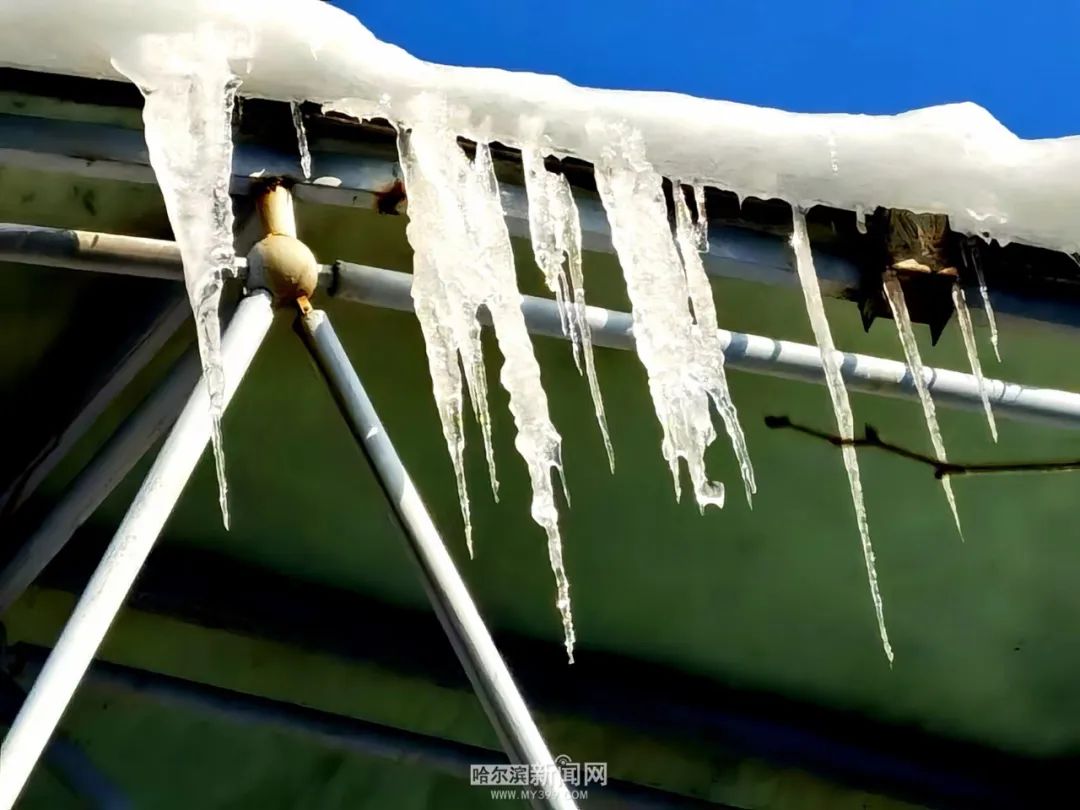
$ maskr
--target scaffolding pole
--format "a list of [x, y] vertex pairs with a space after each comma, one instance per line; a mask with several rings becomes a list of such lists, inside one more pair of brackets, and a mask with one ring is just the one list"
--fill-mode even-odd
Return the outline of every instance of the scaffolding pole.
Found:
[[[102, 272], [113, 272], [183, 280], [179, 255], [173, 243], [136, 237], [0, 224], [0, 260]], [[728, 366], [744, 372], [824, 384], [824, 377], [819, 350], [814, 346], [746, 333], [719, 330]], [[411, 313], [411, 274], [345, 262], [320, 267], [319, 287], [332, 297]], [[997, 416], [1069, 429], [1080, 429], [1080, 394], [990, 379], [985, 380], [990, 402]], [[844, 353], [841, 373], [850, 390], [887, 397], [917, 399], [917, 389], [905, 363], [856, 353]], [[970, 374], [926, 367], [924, 375], [930, 394], [943, 406], [976, 411], [983, 409], [978, 381]], [[586, 308], [595, 345], [622, 350], [634, 350], [631, 314], [592, 306]], [[566, 340], [555, 301], [526, 294], [523, 309], [528, 330], [534, 334]], [[1060, 314], [1051, 312], [1045, 315], [1051, 321]]]
[[[0, 749], [0, 810], [10, 810], [22, 791], [34, 767], [184, 489], [210, 438], [211, 423], [209, 393], [203, 380], [195, 388], [68, 621], [54, 649], [30, 691]], [[225, 399], [227, 404], [251, 363], [273, 320], [270, 296], [261, 290], [243, 300], [222, 339], [222, 356], [226, 382]]]
[[172, 426], [199, 378], [200, 367], [197, 349], [193, 345], [174, 365], [163, 382], [132, 412], [65, 489], [63, 496], [19, 547], [15, 554], [0, 572], [0, 617], [4, 614], [63, 548], [76, 531], [94, 512], [161, 436]]
[[548, 797], [533, 799], [534, 807], [568, 810], [576, 806], [522, 697], [417, 490], [385, 430], [372, 403], [324, 312], [309, 309], [300, 318], [301, 333], [340, 411], [370, 465], [400, 525], [402, 533], [419, 568], [429, 600], [511, 762], [544, 768], [553, 778]]

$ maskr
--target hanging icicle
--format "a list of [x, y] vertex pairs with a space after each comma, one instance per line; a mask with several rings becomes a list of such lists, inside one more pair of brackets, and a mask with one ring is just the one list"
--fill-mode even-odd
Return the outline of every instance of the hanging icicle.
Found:
[[300, 103], [292, 101], [291, 106], [292, 119], [297, 140], [301, 169], [305, 179], [311, 179], [312, 161]]
[[[946, 462], [947, 458], [943, 440], [936, 414], [936, 407], [927, 385], [924, 368], [901, 284], [895, 273], [887, 272], [884, 278], [883, 285], [886, 298], [890, 306], [908, 367], [913, 379], [921, 405], [935, 455], [939, 461]], [[963, 533], [950, 477], [943, 477], [940, 481], [960, 537], [964, 539]]]
[[221, 424], [224, 407], [224, 372], [221, 360], [219, 306], [224, 278], [233, 272], [236, 263], [233, 242], [233, 210], [229, 193], [232, 174], [232, 114], [240, 80], [229, 64], [248, 55], [252, 44], [247, 31], [234, 31], [203, 24], [191, 33], [147, 35], [136, 38], [124, 51], [113, 56], [113, 66], [138, 85], [145, 97], [143, 117], [148, 152], [182, 258], [187, 290], [195, 318], [197, 340], [210, 402], [212, 443], [224, 526], [229, 527], [228, 496]]
[[[603, 132], [605, 144], [595, 163], [595, 176], [622, 268], [632, 308], [634, 334], [638, 355], [647, 372], [654, 408], [663, 432], [662, 453], [670, 468], [677, 498], [680, 494], [680, 458], [686, 463], [700, 510], [709, 505], [724, 505], [724, 484], [708, 480], [703, 454], [716, 437], [709, 406], [711, 398], [722, 412], [742, 462], [746, 457], [743, 439], [728, 393], [723, 368], [723, 356], [718, 346], [711, 289], [703, 290], [700, 282], [704, 277], [698, 252], [702, 239], [687, 226], [683, 229], [688, 243], [683, 258], [672, 234], [660, 175], [649, 163], [639, 134], [618, 129]], [[742, 465], [748, 498], [755, 488], [748, 460]], [[693, 296], [694, 311], [689, 307]]]
[[572, 661], [575, 637], [551, 472], [562, 474], [561, 439], [550, 420], [547, 401], [521, 307], [523, 299], [517, 287], [516, 270], [488, 146], [477, 144], [475, 161], [469, 161], [446, 122], [446, 111], [437, 98], [422, 97], [413, 105], [408, 127], [399, 137], [399, 149], [409, 200], [408, 238], [415, 252], [413, 298], [428, 348], [429, 364], [443, 430], [457, 474], [463, 514], [468, 515], [462, 456], [461, 376], [457, 367], [460, 358], [473, 402], [480, 416], [494, 479], [478, 316], [482, 306], [489, 314], [504, 361], [499, 380], [510, 395], [510, 407], [517, 429], [516, 448], [526, 463], [532, 487], [532, 517], [547, 534], [549, 559], [557, 586], [556, 605], [561, 615], [568, 658]]
[[529, 208], [530, 233], [535, 261], [543, 274], [548, 288], [555, 294], [563, 332], [571, 341], [574, 360], [580, 374], [582, 354], [597, 421], [608, 458], [610, 471], [614, 472], [615, 461], [595, 366], [590, 326], [587, 318], [582, 261], [581, 232], [578, 210], [565, 175], [550, 172], [545, 168], [543, 154], [537, 147], [523, 147], [522, 154]]
[[[853, 416], [847, 392], [840, 371], [840, 356], [836, 350], [827, 319], [809, 241], [804, 212], [793, 208], [793, 227], [792, 244], [796, 259], [796, 265], [812, 329], [820, 351], [828, 389], [840, 435], [845, 441], [854, 438]], [[868, 522], [856, 452], [854, 447], [845, 444], [841, 449], [845, 468], [849, 481], [871, 594], [884, 651], [891, 666], [894, 656], [888, 637], [883, 611], [883, 602], [880, 594], [874, 554], [870, 539]]]
[[953, 284], [952, 293], [954, 305], [961, 331], [962, 337], [972, 373], [976, 379], [990, 431], [994, 441], [998, 442], [998, 435], [995, 420], [991, 406], [986, 381], [983, 375], [976, 342], [974, 330], [964, 291], [959, 282]]
[[965, 243], [962, 247], [962, 255], [964, 264], [974, 269], [990, 333], [990, 339], [996, 358], [1000, 364], [999, 336], [995, 316], [983, 270], [977, 253], [969, 243]]
[[712, 289], [700, 255], [708, 251], [708, 224], [704, 186], [693, 186], [697, 219], [693, 222], [680, 181], [674, 180], [673, 185], [677, 244], [682, 261], [694, 317], [694, 337], [702, 346], [702, 355], [710, 367], [712, 384], [707, 391], [725, 426], [739, 464], [748, 503], [752, 506], [752, 497], [756, 492], [754, 473], [745, 438], [727, 382], [724, 364], [724, 354], [718, 333], [719, 329]]

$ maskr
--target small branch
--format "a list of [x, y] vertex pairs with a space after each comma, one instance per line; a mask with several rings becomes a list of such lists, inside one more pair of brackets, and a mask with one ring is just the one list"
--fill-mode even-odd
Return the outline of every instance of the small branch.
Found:
[[1063, 472], [1080, 470], [1080, 459], [1059, 461], [1033, 462], [965, 463], [941, 461], [936, 458], [884, 441], [873, 426], [865, 425], [863, 436], [850, 439], [794, 423], [787, 416], [765, 416], [765, 426], [774, 429], [788, 429], [826, 442], [837, 447], [849, 446], [874, 448], [931, 467], [937, 479], [961, 475], [980, 475], [998, 473]]

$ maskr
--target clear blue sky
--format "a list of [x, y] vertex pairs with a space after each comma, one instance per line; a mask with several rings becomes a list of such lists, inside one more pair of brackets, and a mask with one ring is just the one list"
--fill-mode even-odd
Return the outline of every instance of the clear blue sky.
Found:
[[380, 37], [429, 60], [461, 65], [486, 66], [559, 74], [578, 84], [619, 88], [669, 90], [802, 111], [893, 112], [950, 101], [972, 100], [989, 109], [1000, 120], [1024, 138], [1080, 134], [1080, 0], [860, 0], [623, 0], [546, 0], [335, 0]]

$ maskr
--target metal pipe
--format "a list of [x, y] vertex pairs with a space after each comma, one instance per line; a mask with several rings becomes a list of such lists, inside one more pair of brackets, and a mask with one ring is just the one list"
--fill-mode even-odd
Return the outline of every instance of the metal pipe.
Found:
[[[819, 350], [815, 346], [722, 329], [718, 332], [728, 366], [749, 373], [824, 384], [824, 377]], [[1080, 430], [1080, 394], [1054, 389], [1033, 387], [986, 378], [987, 393], [995, 414], [1008, 418]], [[413, 311], [410, 274], [339, 261], [324, 271], [319, 283], [334, 297], [402, 311]], [[917, 399], [918, 393], [906, 363], [845, 351], [840, 372], [850, 390], [894, 398]], [[978, 382], [971, 374], [927, 367], [923, 370], [928, 389], [940, 405], [979, 412], [983, 408]], [[589, 306], [587, 312], [594, 345], [621, 350], [635, 350], [631, 314]], [[556, 304], [549, 299], [525, 295], [522, 306], [529, 332], [538, 335], [566, 339]]]
[[[35, 264], [107, 271], [130, 259], [136, 269], [142, 268], [142, 257], [152, 244], [169, 245], [173, 243], [130, 237], [76, 232], [78, 249], [74, 255], [68, 247], [72, 242], [65, 231], [36, 227], [32, 253], [20, 254], [14, 248], [19, 243], [13, 234], [25, 226], [0, 225], [0, 261], [21, 261]], [[757, 335], [720, 330], [727, 364], [745, 372], [818, 383], [825, 380], [817, 347]], [[401, 311], [413, 312], [410, 274], [345, 262], [320, 267], [320, 288], [333, 297]], [[996, 414], [1006, 418], [1080, 430], [1080, 394], [987, 379], [990, 400]], [[896, 398], [917, 399], [917, 391], [905, 363], [856, 353], [845, 353], [841, 372], [850, 390]], [[926, 368], [925, 375], [929, 391], [942, 406], [977, 411], [982, 408], [978, 384], [972, 375], [943, 369]], [[630, 314], [596, 307], [587, 307], [595, 345], [628, 351], [634, 349]], [[555, 302], [545, 298], [524, 295], [523, 308], [530, 333], [564, 339]], [[113, 255], [109, 262], [99, 261], [93, 250], [106, 235]], [[998, 313], [1019, 307], [1015, 300], [999, 296], [995, 299]], [[183, 278], [178, 252], [169, 277]], [[162, 277], [162, 264], [154, 270]]]
[[[26, 470], [0, 498], [0, 515], [9, 515], [20, 507], [122, 391], [155, 356], [190, 317], [190, 307], [181, 290], [175, 295], [156, 318], [135, 340], [132, 345], [73, 419], [38, 456]], [[0, 596], [0, 615], [5, 607]]]
[[174, 242], [121, 235], [13, 224], [0, 224], [0, 261], [60, 267], [96, 272], [183, 281], [182, 263], [179, 249]]
[[[142, 696], [165, 706], [211, 715], [235, 723], [279, 730], [300, 735], [323, 747], [426, 768], [460, 779], [468, 779], [471, 764], [506, 763], [506, 757], [499, 751], [270, 698], [250, 694], [165, 674], [95, 659], [87, 672], [84, 683], [94, 687]], [[725, 804], [686, 797], [667, 791], [609, 777], [606, 787], [589, 786], [590, 807], [597, 806], [596, 801], [610, 800], [611, 806], [625, 808], [701, 808], [715, 810], [735, 810]], [[49, 652], [48, 648], [19, 642], [10, 648], [10, 656], [20, 674], [32, 674], [40, 669]]]
[[[34, 766], [187, 483], [209, 440], [211, 423], [207, 385], [197, 384], [65, 627], [55, 647], [0, 748], [0, 810], [11, 810]], [[273, 321], [269, 295], [258, 291], [242, 301], [222, 340], [222, 356], [226, 382], [225, 403], [231, 398]]]
[[95, 511], [145, 454], [174, 423], [199, 379], [200, 365], [197, 350], [192, 346], [171, 368], [165, 380], [131, 413], [66, 489], [62, 498], [49, 512], [40, 525], [26, 539], [0, 573], [0, 615], [4, 614], [62, 549], [75, 532]]
[[[395, 514], [411, 552], [420, 569], [427, 595], [511, 762], [544, 767], [551, 774], [559, 774], [550, 753], [522, 697], [417, 490], [385, 430], [372, 403], [324, 312], [309, 309], [299, 320], [302, 335], [329, 388], [340, 411], [370, 465]], [[549, 797], [535, 802], [538, 807], [575, 808], [574, 801], [560, 779]]]

